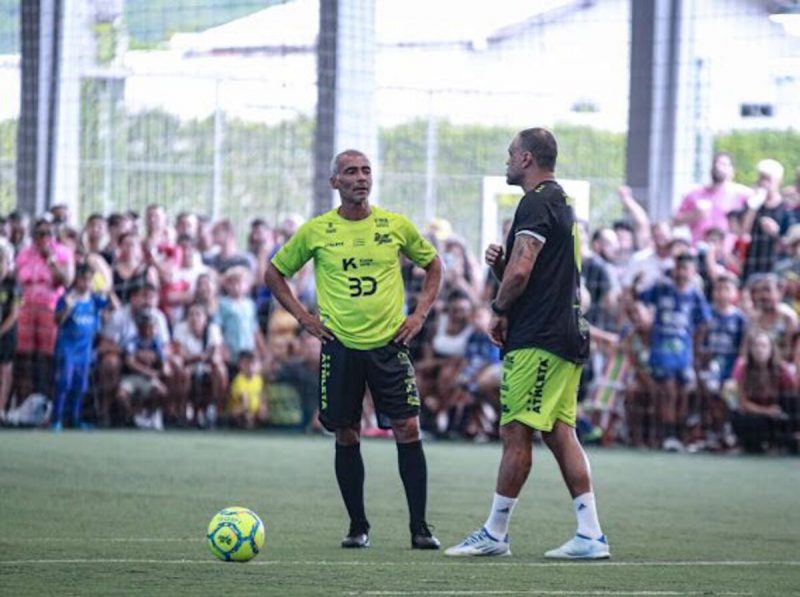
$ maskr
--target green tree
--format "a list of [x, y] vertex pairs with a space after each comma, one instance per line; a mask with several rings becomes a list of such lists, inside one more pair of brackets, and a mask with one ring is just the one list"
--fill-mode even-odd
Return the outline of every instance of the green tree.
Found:
[[726, 151], [732, 155], [736, 168], [736, 179], [743, 184], [750, 185], [754, 184], [757, 178], [756, 166], [759, 161], [766, 158], [775, 159], [783, 165], [787, 172], [785, 180], [790, 181], [795, 168], [800, 167], [800, 131], [794, 130], [783, 131], [765, 130], [753, 130], [751, 131], [735, 131], [718, 136], [714, 142], [714, 151]]

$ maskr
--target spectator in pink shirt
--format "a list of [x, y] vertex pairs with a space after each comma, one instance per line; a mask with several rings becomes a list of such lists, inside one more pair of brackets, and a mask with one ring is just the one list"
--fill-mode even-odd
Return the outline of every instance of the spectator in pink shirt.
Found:
[[751, 193], [750, 189], [733, 181], [735, 171], [731, 156], [723, 152], [715, 154], [711, 170], [711, 183], [692, 190], [683, 199], [674, 218], [674, 225], [687, 225], [691, 231], [693, 243], [702, 241], [706, 232], [712, 228], [718, 228], [728, 233], [728, 213], [742, 208]]
[[47, 219], [40, 219], [35, 222], [32, 244], [20, 251], [16, 258], [17, 278], [22, 290], [22, 302], [19, 310], [17, 350], [18, 364], [16, 371], [18, 396], [23, 399], [34, 390], [51, 398], [53, 375], [53, 356], [57, 332], [54, 315], [57, 302], [65, 287], [71, 284], [74, 274], [74, 258], [69, 249], [55, 240], [53, 227]]

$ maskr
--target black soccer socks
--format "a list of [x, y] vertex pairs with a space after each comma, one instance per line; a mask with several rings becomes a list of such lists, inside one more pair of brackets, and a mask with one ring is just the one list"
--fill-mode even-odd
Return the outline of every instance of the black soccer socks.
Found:
[[427, 494], [427, 469], [425, 456], [422, 447], [422, 442], [418, 440], [412, 443], [397, 443], [399, 472], [404, 486], [408, 504], [410, 520], [410, 526], [413, 532], [425, 525], [425, 517]]
[[365, 533], [370, 529], [366, 517], [364, 503], [364, 487], [365, 471], [359, 443], [348, 446], [337, 444], [335, 452], [335, 472], [340, 491], [351, 521], [351, 527]]

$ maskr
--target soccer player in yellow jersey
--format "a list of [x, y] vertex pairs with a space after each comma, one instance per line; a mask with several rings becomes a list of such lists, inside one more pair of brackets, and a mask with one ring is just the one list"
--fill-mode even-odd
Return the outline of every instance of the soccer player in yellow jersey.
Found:
[[[360, 425], [365, 386], [369, 386], [380, 426], [392, 429], [397, 443], [399, 471], [406, 493], [410, 517], [411, 547], [417, 549], [438, 549], [440, 545], [426, 523], [427, 469], [419, 431], [419, 399], [414, 370], [407, 351], [408, 342], [418, 333], [441, 288], [442, 264], [433, 246], [425, 240], [407, 218], [368, 204], [373, 181], [370, 160], [359, 150], [345, 150], [332, 160], [330, 184], [339, 193], [341, 206], [306, 222], [274, 256], [264, 278], [275, 297], [308, 331], [322, 341], [320, 376], [320, 422], [336, 435], [335, 474], [350, 520], [349, 532], [340, 545], [347, 548], [369, 547], [369, 528], [363, 499], [364, 466], [360, 450]], [[286, 281], [311, 259], [314, 263], [319, 315], [310, 313], [296, 298]], [[404, 315], [404, 292], [400, 260], [401, 253], [425, 270], [425, 278], [415, 311]]]
[[556, 140], [549, 131], [538, 127], [519, 132], [508, 147], [507, 184], [520, 186], [525, 193], [517, 208], [505, 247], [490, 245], [486, 252], [486, 261], [500, 284], [492, 309], [494, 314], [490, 327], [492, 340], [502, 347], [504, 355], [501, 391], [501, 435], [503, 450], [492, 508], [483, 527], [446, 551], [451, 556], [510, 555], [509, 520], [521, 490], [531, 470], [533, 432], [538, 429], [555, 457], [572, 498], [577, 521], [576, 535], [559, 548], [546, 552], [545, 557], [564, 559], [600, 559], [610, 557], [609, 547], [598, 521], [588, 461], [575, 432], [577, 391], [583, 364], [588, 357], [589, 327], [580, 310], [580, 240], [571, 201], [554, 178], [557, 150]]

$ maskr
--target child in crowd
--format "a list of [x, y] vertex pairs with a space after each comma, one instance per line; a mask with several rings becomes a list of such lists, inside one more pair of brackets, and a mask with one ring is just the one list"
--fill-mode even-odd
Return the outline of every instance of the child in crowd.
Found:
[[657, 432], [664, 438], [662, 446], [665, 450], [676, 451], [683, 450], [684, 425], [688, 414], [688, 388], [694, 381], [694, 359], [693, 346], [702, 333], [702, 328], [711, 318], [710, 309], [703, 294], [695, 285], [696, 266], [694, 257], [686, 252], [676, 256], [671, 279], [659, 282], [639, 295], [639, 300], [654, 307], [654, 318], [651, 335], [650, 365], [653, 379], [663, 389], [657, 395], [660, 424]]
[[119, 385], [118, 399], [128, 419], [132, 418], [135, 425], [140, 428], [163, 430], [163, 415], [161, 407], [167, 396], [167, 390], [162, 378], [165, 373], [165, 357], [164, 346], [156, 334], [156, 317], [149, 307], [135, 313], [136, 333], [128, 342], [125, 348], [125, 358], [124, 362], [125, 372]]
[[76, 268], [75, 279], [68, 291], [58, 299], [55, 314], [58, 332], [55, 350], [56, 370], [56, 386], [52, 427], [56, 431], [61, 431], [64, 423], [64, 409], [68, 401], [71, 408], [71, 423], [74, 428], [82, 427], [81, 410], [83, 397], [88, 387], [90, 371], [94, 358], [95, 339], [100, 327], [102, 311], [108, 307], [109, 299], [105, 296], [91, 291], [94, 272], [87, 264], [79, 264]]
[[733, 374], [738, 392], [738, 407], [732, 414], [731, 420], [742, 449], [747, 452], [777, 451], [790, 447], [790, 412], [796, 412], [796, 399], [793, 395], [795, 380], [788, 365], [782, 361], [780, 354], [774, 341], [768, 332], [758, 329], [747, 336], [744, 356], [737, 361]]
[[722, 398], [722, 389], [732, 377], [734, 364], [741, 351], [742, 343], [745, 336], [747, 323], [745, 315], [736, 305], [738, 294], [738, 279], [730, 273], [720, 274], [714, 281], [711, 317], [700, 349], [699, 362], [699, 385], [700, 410], [703, 420], [703, 426], [709, 431], [707, 437], [710, 449], [720, 449], [719, 441], [726, 435], [724, 427], [728, 419], [727, 409]]
[[11, 245], [0, 244], [0, 422], [4, 421], [13, 383], [13, 363], [16, 350], [17, 322], [18, 313], [21, 296], [21, 290], [11, 266], [13, 259]]
[[194, 303], [188, 308], [187, 319], [177, 324], [173, 336], [173, 342], [178, 363], [176, 368], [178, 392], [177, 414], [185, 417], [187, 402], [191, 405], [189, 421], [203, 427], [215, 418], [214, 412], [208, 412], [212, 404], [215, 411], [222, 406], [221, 402], [227, 383], [227, 376], [222, 355], [222, 335], [218, 325], [210, 321], [203, 305], [198, 303]]
[[267, 418], [267, 403], [263, 396], [264, 382], [260, 370], [260, 363], [254, 352], [248, 350], [244, 350], [239, 353], [237, 361], [238, 372], [231, 383], [229, 404], [227, 413], [230, 421], [234, 425], [250, 429], [266, 422]]
[[219, 300], [219, 317], [226, 350], [226, 358], [232, 378], [235, 373], [235, 365], [241, 351], [253, 351], [260, 357], [265, 355], [265, 341], [259, 328], [255, 303], [249, 296], [251, 285], [250, 274], [246, 269], [239, 267], [232, 267], [224, 274], [224, 286], [227, 294]]

